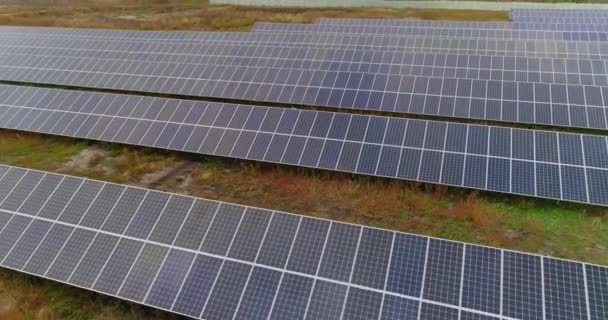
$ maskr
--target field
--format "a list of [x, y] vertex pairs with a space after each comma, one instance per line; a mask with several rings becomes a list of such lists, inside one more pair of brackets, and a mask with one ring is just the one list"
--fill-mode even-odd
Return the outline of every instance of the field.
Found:
[[[422, 184], [268, 165], [78, 140], [0, 130], [0, 163], [52, 171], [244, 204], [440, 237], [580, 260], [600, 264], [608, 264], [608, 211], [601, 208]], [[55, 8], [46, 8], [43, 1], [34, 1], [28, 6], [0, 6], [0, 24], [49, 26], [175, 30], [247, 30], [257, 21], [308, 23], [319, 17], [353, 17], [507, 21], [507, 12], [492, 12], [429, 10], [359, 9], [343, 10], [247, 8], [207, 5], [198, 1], [130, 1], [86, 1], [80, 4], [64, 1], [45, 1], [57, 4]], [[176, 316], [15, 272], [0, 269], [0, 319], [172, 319]]]

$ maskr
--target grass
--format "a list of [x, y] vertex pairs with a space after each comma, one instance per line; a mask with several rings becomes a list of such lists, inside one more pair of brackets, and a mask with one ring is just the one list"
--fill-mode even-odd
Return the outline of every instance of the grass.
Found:
[[[162, 190], [356, 223], [457, 240], [545, 254], [608, 265], [608, 211], [600, 208], [415, 183], [252, 163], [200, 157], [177, 153], [0, 130], [0, 163], [58, 172], [115, 182], [134, 184]], [[256, 21], [309, 23], [318, 17], [399, 18], [443, 20], [476, 20], [507, 21], [507, 12], [376, 9], [284, 9], [219, 6], [209, 6], [204, 1], [118, 0], [88, 1], [54, 1], [55, 7], [44, 6], [50, 1], [36, 1], [29, 5], [0, 5], [0, 24], [48, 26], [175, 30], [247, 30]], [[42, 279], [0, 268], [0, 319], [177, 319], [177, 316]]]
[[132, 0], [118, 2], [113, 0], [99, 0], [80, 2], [64, 2], [60, 5], [49, 7], [41, 4], [25, 6], [0, 6], [0, 24], [9, 25], [49, 26], [159, 30], [247, 31], [257, 21], [292, 23], [310, 23], [321, 17], [362, 18], [388, 18], [411, 19], [446, 20], [508, 21], [508, 12], [463, 10], [411, 9], [360, 8], [346, 9], [319, 9], [211, 6], [204, 0], [173, 1], [161, 0], [142, 1]]

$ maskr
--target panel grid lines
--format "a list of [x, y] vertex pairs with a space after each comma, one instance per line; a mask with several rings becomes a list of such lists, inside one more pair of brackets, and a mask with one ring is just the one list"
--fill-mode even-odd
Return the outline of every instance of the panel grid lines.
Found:
[[[296, 109], [57, 89], [0, 85], [0, 128], [358, 174], [604, 206], [608, 206], [608, 140], [607, 136], [333, 112], [302, 110], [303, 106], [423, 115], [602, 130], [608, 129], [608, 29], [600, 25], [607, 16], [598, 12], [513, 10], [514, 23], [427, 22], [321, 19], [312, 25], [258, 23], [250, 33], [194, 32], [149, 32], [0, 26], [0, 73], [5, 81], [165, 94], [296, 105]], [[600, 319], [608, 310], [603, 306], [608, 293], [608, 269], [604, 266], [410, 234], [63, 175], [0, 165], [0, 266], [198, 319], [411, 319]]]
[[[561, 148], [570, 148], [570, 141], [596, 142], [606, 146], [605, 138], [601, 137], [495, 127], [490, 127], [417, 120], [403, 120], [391, 118], [363, 116], [358, 115], [342, 117], [337, 121], [338, 114], [314, 111], [284, 110], [274, 113], [277, 109], [251, 106], [247, 118], [242, 118], [243, 124], [253, 118], [253, 114], [264, 113], [263, 122], [271, 110], [279, 123], [304, 123], [303, 114], [311, 119], [303, 133], [296, 132], [294, 126], [290, 127], [290, 133], [284, 133], [281, 128], [247, 128], [231, 127], [218, 124], [220, 113], [246, 107], [241, 105], [207, 103], [199, 104], [195, 108], [218, 111], [209, 118], [202, 116], [199, 121], [172, 122], [141, 118], [127, 118], [114, 114], [101, 114], [83, 113], [57, 104], [51, 111], [46, 104], [35, 106], [0, 106], [0, 111], [5, 110], [0, 118], [0, 126], [25, 130], [29, 129], [13, 127], [2, 120], [26, 109], [38, 114], [41, 122], [55, 115], [59, 119], [75, 119], [82, 116], [97, 122], [105, 119], [104, 130], [111, 130], [112, 119], [122, 119], [139, 123], [131, 133], [132, 137], [141, 125], [166, 127], [170, 125], [186, 128], [191, 132], [188, 144], [197, 146], [184, 151], [208, 153], [201, 148], [214, 139], [213, 148], [217, 146], [220, 137], [228, 132], [236, 137], [232, 143], [232, 157], [325, 168], [320, 160], [332, 154], [323, 155], [328, 145], [335, 144], [341, 147], [331, 156], [335, 159], [330, 168], [334, 170], [360, 173], [460, 186], [567, 200], [579, 202], [601, 204], [608, 201], [602, 191], [606, 186], [603, 180], [608, 168], [608, 152], [601, 150], [594, 151], [593, 157], [601, 159], [602, 163], [578, 160], [573, 161], [560, 158]], [[438, 174], [429, 177], [421, 175], [423, 162], [418, 158], [413, 158], [416, 164], [415, 170], [412, 174], [401, 171], [409, 165], [402, 160], [412, 156], [411, 152], [418, 152], [424, 155], [439, 152], [438, 160], [431, 172], [444, 174], [444, 169], [455, 164], [440, 159], [446, 155], [463, 157], [463, 167], [459, 171], [463, 178], [458, 184], [440, 180]], [[557, 170], [554, 176], [540, 176], [544, 179], [532, 181], [532, 186], [542, 185], [543, 189], [526, 191], [520, 187], [521, 181], [507, 181], [505, 187], [487, 185], [486, 181], [501, 181], [501, 175], [508, 175], [515, 165], [534, 174], [547, 174], [547, 170]], [[446, 141], [436, 147], [428, 147], [426, 140], [437, 133], [426, 132], [431, 124], [435, 127], [444, 126], [449, 130], [467, 129], [468, 135], [456, 138], [463, 148], [456, 148]], [[322, 117], [332, 117], [330, 131], [334, 128], [348, 128], [353, 131], [363, 120], [359, 138], [351, 132], [346, 136], [333, 136], [331, 131], [318, 135], [310, 130]], [[301, 141], [302, 150], [313, 140], [321, 141], [313, 165], [305, 163], [301, 150], [294, 161], [286, 159], [287, 151]], [[397, 141], [403, 141], [395, 145], [395, 135], [391, 132], [389, 144], [368, 140], [366, 133], [372, 122], [382, 123], [382, 140], [387, 140], [394, 124], [405, 124], [405, 134], [397, 136]], [[391, 149], [404, 151], [397, 162], [400, 171], [388, 174], [383, 171], [379, 174], [377, 169], [383, 158]], [[245, 144], [246, 152], [239, 155], [236, 148], [243, 139], [259, 137], [268, 135], [268, 139], [263, 146], [264, 159], [253, 154], [253, 143]], [[496, 145], [488, 140], [478, 141], [478, 133], [491, 137], [501, 132], [512, 141], [518, 140], [517, 149], [512, 145], [506, 145], [506, 149], [500, 152], [492, 151]], [[568, 179], [580, 177], [581, 189], [563, 189], [559, 186], [567, 186], [573, 180], [559, 180], [566, 174]], [[207, 135], [195, 138], [194, 131], [203, 129], [207, 132], [217, 131], [220, 135], [217, 139]], [[72, 132], [54, 133], [55, 134], [94, 139], [100, 139]], [[520, 150], [526, 143], [532, 146], [531, 155], [520, 154]], [[578, 145], [579, 158], [594, 159]], [[156, 140], [164, 134], [165, 130], [147, 134]], [[350, 161], [344, 152], [347, 147], [356, 153]], [[536, 144], [537, 137], [552, 138], [540, 146]], [[282, 139], [286, 141], [276, 152], [272, 145]], [[161, 148], [183, 150], [185, 147], [168, 145]], [[489, 168], [494, 164], [506, 163], [506, 167], [497, 167], [490, 172]], [[480, 168], [484, 173], [478, 178], [472, 174]], [[484, 143], [483, 152], [475, 151], [480, 147], [479, 143]], [[584, 186], [586, 174], [588, 183], [592, 188]], [[417, 126], [423, 126], [422, 132], [417, 132]], [[471, 137], [471, 129], [475, 129], [476, 135]], [[558, 193], [546, 193], [554, 188]], [[134, 144], [125, 140], [115, 142]], [[447, 131], [438, 133], [447, 137]], [[568, 143], [562, 142], [562, 137], [567, 138]], [[550, 149], [546, 149], [545, 143], [550, 143]], [[58, 95], [67, 91], [57, 90]], [[109, 95], [93, 95], [100, 98]], [[558, 154], [552, 158], [552, 150]], [[483, 166], [477, 164], [483, 159]], [[474, 182], [481, 177], [481, 183]], [[475, 145], [468, 144], [474, 139]], [[272, 160], [283, 157], [282, 161]], [[229, 119], [236, 118], [235, 113]], [[512, 174], [514, 180], [518, 174]], [[366, 160], [362, 159], [364, 151]], [[224, 152], [219, 155], [228, 156]], [[280, 157], [275, 155], [278, 150]], [[124, 102], [119, 105], [125, 107]], [[371, 165], [370, 169], [364, 168]]]
[[[382, 289], [372, 289], [362, 286], [350, 283], [347, 285], [353, 287], [360, 289], [371, 290], [376, 290], [380, 293], [384, 293]], [[70, 225], [70, 224], [45, 218], [40, 217], [35, 219], [38, 219], [48, 221], [52, 223]], [[88, 229], [95, 232], [100, 232], [106, 234], [112, 234], [105, 231], [98, 230], [92, 229]], [[169, 249], [174, 247], [165, 244], [155, 243], [155, 245], [168, 247]], [[339, 283], [341, 282], [329, 279], [323, 278], [324, 281], [327, 281]], [[409, 299], [413, 299], [416, 297], [411, 297], [404, 295], [396, 294], [396, 295], [409, 298]], [[314, 276], [299, 274], [301, 276], [317, 278], [317, 276]], [[236, 262], [243, 263], [242, 261], [229, 259], [230, 258], [223, 258]], [[287, 270], [280, 268], [276, 271], [289, 272]], [[424, 301], [429, 301], [432, 303], [438, 303], [427, 299], [421, 299]], [[130, 237], [122, 235], [123, 238], [128, 238]], [[19, 213], [13, 213], [17, 215], [22, 215]], [[139, 240], [136, 238], [132, 238], [132, 240]], [[182, 250], [189, 250], [187, 249], [179, 248]], [[82, 228], [87, 229], [86, 227], [77, 227]], [[149, 241], [145, 241], [149, 243], [154, 243]], [[196, 250], [191, 252], [196, 253]], [[481, 315], [486, 313], [481, 312]], [[479, 312], [481, 311], [477, 311], [473, 310], [475, 312]], [[219, 258], [222, 256], [216, 256]], [[254, 262], [253, 265], [257, 265]], [[389, 293], [392, 295], [395, 293]], [[266, 268], [268, 266], [263, 266]], [[297, 272], [293, 274], [298, 274]], [[464, 308], [461, 310], [465, 310]]]
[[[602, 99], [602, 91], [607, 89], [601, 86], [591, 86], [486, 80], [474, 80], [445, 77], [411, 76], [389, 75], [389, 84], [395, 88], [376, 88], [362, 82], [358, 87], [348, 88], [348, 83], [342, 83], [338, 86], [325, 83], [311, 84], [308, 80], [295, 86], [286, 84], [287, 78], [269, 82], [252, 78], [246, 82], [241, 79], [241, 74], [247, 74], [247, 70], [267, 70], [269, 74], [288, 76], [295, 73], [302, 73], [301, 69], [291, 69], [247, 67], [237, 67], [243, 69], [236, 79], [219, 80], [203, 74], [202, 78], [183, 78], [163, 75], [157, 76], [136, 76], [166, 79], [166, 83], [181, 83], [179, 87], [164, 87], [160, 88], [140, 87], [134, 88], [135, 82], [126, 82], [132, 75], [119, 71], [114, 72], [102, 71], [72, 71], [68, 74], [102, 79], [107, 76], [108, 81], [97, 85], [103, 88], [142, 91], [153, 91], [184, 95], [193, 95], [283, 103], [290, 103], [298, 105], [314, 105], [334, 108], [384, 111], [397, 113], [429, 115], [511, 122], [532, 123], [547, 125], [605, 129], [608, 125], [604, 120], [594, 119], [593, 123], [584, 120], [566, 121], [552, 118], [551, 114], [553, 110], [559, 111], [562, 116], [568, 118], [570, 113], [580, 112], [585, 118], [587, 113], [606, 119], [605, 103]], [[57, 80], [49, 79], [43, 82], [62, 85], [91, 86], [81, 82], [77, 79], [57, 78], [63, 71], [59, 69], [42, 69], [27, 67], [9, 66], [11, 70], [27, 71], [30, 78], [14, 78], [11, 71], [6, 72], [6, 80], [25, 81], [41, 81], [37, 71], [48, 70]], [[533, 95], [512, 95], [520, 87], [531, 91], [538, 87], [545, 88], [548, 95], [552, 86], [555, 92], [566, 91], [570, 95], [579, 97], [577, 101], [549, 102], [550, 96], [539, 97], [534, 99]], [[473, 103], [480, 104], [483, 109], [482, 114], [473, 109], [463, 110], [460, 104], [456, 104], [448, 111], [435, 106], [426, 106], [423, 110], [416, 105], [417, 101], [433, 96], [436, 104], [446, 101], [464, 100], [469, 104]], [[472, 94], [472, 85], [499, 86], [501, 94], [483, 99]], [[451, 83], [451, 89], [444, 92], [438, 92], [431, 86], [426, 87], [430, 80], [434, 82]], [[339, 77], [350, 73], [317, 70], [313, 72], [321, 78], [331, 75]], [[249, 89], [233, 90], [225, 94], [214, 89], [223, 85], [237, 87], [244, 85]], [[293, 95], [284, 97], [279, 94], [286, 88], [302, 88], [297, 97]], [[211, 70], [225, 70], [236, 67], [228, 66], [200, 65], [196, 67]], [[250, 88], [264, 88], [270, 90], [266, 95], [261, 96]], [[359, 97], [379, 95], [385, 98], [378, 100], [369, 100]], [[353, 95], [348, 101], [333, 98], [336, 96]], [[383, 74], [357, 73], [378, 78]], [[504, 86], [515, 90], [504, 91]], [[463, 88], [469, 93], [462, 95]], [[401, 83], [401, 88], [396, 88], [397, 83]], [[382, 104], [377, 102], [387, 100]], [[44, 123], [37, 128], [43, 128]]]

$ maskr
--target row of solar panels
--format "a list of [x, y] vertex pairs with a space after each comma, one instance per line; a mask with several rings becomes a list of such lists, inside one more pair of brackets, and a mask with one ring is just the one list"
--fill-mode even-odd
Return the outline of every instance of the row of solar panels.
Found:
[[41, 57], [22, 55], [0, 57], [0, 80], [28, 82], [134, 91], [237, 99], [366, 110], [376, 110], [392, 112], [530, 123], [605, 129], [607, 124], [605, 86], [553, 85], [534, 83], [461, 79], [417, 76], [406, 76], [351, 72], [336, 72], [317, 70], [188, 64], [50, 56]]
[[[277, 57], [294, 57], [291, 61], [299, 62], [298, 68], [270, 68], [265, 64], [250, 67], [251, 59], [235, 60], [205, 60], [198, 52], [204, 45], [196, 43], [174, 48], [167, 43], [142, 39], [135, 41], [89, 38], [68, 41], [65, 35], [49, 40], [36, 35], [16, 39], [13, 35], [5, 35], [7, 45], [22, 51], [7, 51], [0, 59], [2, 80], [163, 93], [357, 109], [579, 127], [605, 129], [608, 122], [604, 97], [608, 94], [603, 86], [559, 85], [527, 82], [471, 80], [458, 68], [431, 64], [424, 54], [421, 61], [410, 61], [410, 70], [441, 71], [435, 77], [390, 75], [391, 64], [377, 62], [369, 72], [331, 71], [333, 63], [352, 64], [358, 51], [320, 61], [296, 55], [299, 51], [269, 51]], [[362, 173], [420, 180], [598, 204], [604, 204], [604, 171], [585, 170], [585, 162], [576, 162], [584, 169], [564, 169], [563, 175], [559, 165], [531, 167], [531, 163], [515, 169], [534, 174], [535, 178], [527, 181], [512, 181], [511, 154], [499, 161], [485, 159], [469, 160], [466, 153], [445, 163], [438, 153], [427, 153], [418, 150], [411, 156], [406, 145], [384, 150], [378, 145], [367, 146], [363, 140], [331, 142], [332, 146], [325, 149], [325, 137], [301, 137], [297, 139], [281, 136], [271, 145], [277, 132], [271, 131], [259, 139], [259, 148], [243, 150], [238, 145], [250, 146], [257, 137], [255, 133], [242, 134], [231, 130], [225, 143], [220, 143], [227, 128], [211, 130], [181, 123], [153, 125], [147, 118], [112, 118], [117, 114], [97, 115], [33, 111], [30, 106], [13, 104], [22, 97], [33, 97], [7, 90], [4, 104], [13, 107], [7, 110], [3, 123], [5, 127], [175, 149]], [[587, 81], [605, 79], [606, 73], [603, 61], [561, 60], [562, 69], [572, 72], [563, 77]], [[479, 64], [469, 57], [461, 66], [473, 66], [490, 63], [490, 69], [475, 69], [477, 74], [503, 72], [505, 59], [481, 58]], [[90, 118], [87, 126], [67, 130], [76, 116]], [[250, 53], [240, 49], [223, 51], [225, 57], [244, 57]], [[315, 141], [310, 144], [312, 158], [308, 159], [300, 154], [308, 144], [308, 140]], [[562, 147], [583, 150], [566, 139]], [[471, 170], [471, 161], [478, 161], [485, 166]], [[114, 135], [130, 119], [123, 135]], [[188, 137], [196, 131], [197, 139], [188, 145]], [[217, 135], [198, 136], [201, 130], [207, 130]], [[440, 173], [446, 165], [453, 165], [444, 176]], [[454, 78], [445, 77], [448, 70], [454, 70]], [[48, 127], [60, 119], [63, 126]], [[386, 128], [379, 128], [371, 134], [382, 134]], [[538, 75], [556, 74], [552, 68], [553, 73], [539, 71]], [[28, 121], [13, 122], [28, 115]], [[193, 59], [184, 64], [184, 55]], [[34, 98], [34, 108], [42, 109]], [[153, 127], [156, 134], [145, 135]], [[434, 64], [439, 55], [431, 55]], [[130, 33], [146, 37], [147, 33]], [[552, 60], [552, 66], [558, 66], [557, 60]], [[104, 49], [108, 44], [113, 45], [110, 50]], [[161, 136], [166, 125], [170, 128]], [[536, 149], [539, 159], [544, 156]], [[348, 128], [350, 122], [340, 124]], [[594, 187], [580, 189], [582, 185]], [[342, 155], [343, 148], [349, 151]]]
[[[330, 45], [335, 48], [348, 46], [358, 49], [380, 49], [398, 51], [408, 48], [445, 49], [476, 51], [480, 52], [487, 51], [511, 55], [515, 53], [526, 56], [543, 54], [559, 57], [569, 56], [574, 58], [591, 59], [603, 59], [608, 51], [608, 44], [603, 41], [581, 41], [506, 39], [495, 39], [487, 37], [449, 37], [409, 36], [334, 33], [298, 32], [283, 31], [273, 32], [257, 32], [239, 33], [221, 32], [195, 33], [196, 39], [191, 40], [191, 33], [170, 32], [170, 37], [158, 35], [154, 32], [134, 31], [116, 32], [109, 30], [101, 30], [90, 35], [89, 31], [75, 29], [62, 33], [50, 31], [45, 28], [28, 28], [22, 31], [4, 30], [0, 32], [3, 37], [46, 38], [54, 39], [59, 38], [102, 41], [131, 41], [133, 46], [143, 42], [156, 42], [173, 43], [181, 45], [214, 42], [230, 42], [242, 44], [258, 44], [279, 43], [289, 46], [320, 45]], [[288, 24], [284, 29], [289, 29]]]
[[545, 9], [537, 8], [539, 9], [523, 8], [514, 8], [510, 10], [510, 17], [517, 20], [517, 19], [530, 17], [544, 17], [546, 16], [559, 18], [570, 17], [578, 18], [593, 17], [597, 17], [608, 18], [608, 11], [599, 9]]
[[521, 24], [518, 28], [510, 29], [497, 29], [497, 30], [477, 28], [466, 29], [462, 28], [450, 29], [443, 27], [439, 28], [417, 27], [413, 27], [408, 25], [403, 27], [380, 27], [340, 24], [336, 25], [328, 24], [292, 24], [270, 23], [261, 23], [257, 22], [254, 26], [252, 30], [256, 32], [305, 32], [328, 33], [363, 34], [375, 34], [409, 36], [444, 37], [479, 38], [530, 40], [561, 40], [584, 41], [608, 41], [608, 34], [604, 31], [599, 32], [587, 31], [553, 31], [523, 30]]
[[13, 269], [196, 318], [207, 319], [426, 319], [431, 320], [478, 319], [561, 319], [565, 314], [570, 319], [601, 320], [607, 317], [608, 268], [593, 265], [346, 224], [131, 187], [13, 167], [0, 166], [0, 265]]
[[484, 30], [495, 31], [507, 31], [503, 34], [508, 34], [508, 31], [526, 33], [530, 36], [535, 33], [541, 38], [553, 34], [557, 35], [565, 33], [575, 33], [602, 32], [608, 31], [607, 21], [608, 23], [608, 18], [586, 18], [585, 20], [574, 18], [535, 17], [526, 21], [514, 21], [513, 23], [497, 22], [476, 22], [454, 21], [432, 21], [410, 20], [374, 19], [322, 18], [315, 20], [315, 25], [338, 26], [377, 27], [392, 28], [396, 27], [401, 28], [407, 27], [422, 28], [463, 29], [467, 32], [478, 32], [485, 34]]
[[365, 50], [313, 47], [292, 47], [275, 44], [256, 45], [248, 44], [214, 43], [183, 46], [164, 43], [143, 43], [133, 48], [133, 42], [123, 41], [102, 41], [92, 47], [90, 41], [63, 39], [8, 37], [1, 37], [0, 54], [8, 56], [14, 55], [57, 56], [91, 58], [98, 57], [106, 59], [205, 64], [239, 65], [265, 67], [282, 67], [387, 73], [416, 74], [420, 68], [426, 67], [426, 75], [444, 75], [446, 68], [452, 68], [456, 72], [464, 72], [458, 76], [465, 77], [474, 72], [480, 77], [501, 77], [495, 80], [514, 80], [516, 76], [520, 78], [528, 78], [535, 82], [567, 82], [572, 84], [601, 85], [606, 83], [606, 64], [605, 60], [522, 57], [477, 54], [471, 55], [428, 52], [394, 51], [378, 49]]
[[[329, 34], [316, 37], [312, 34], [290, 33], [274, 33], [260, 32], [245, 41], [227, 39], [188, 43], [181, 43], [177, 41], [151, 41], [140, 39], [95, 39], [56, 37], [50, 39], [40, 35], [29, 37], [22, 37], [12, 34], [0, 34], [2, 41], [2, 53], [8, 53], [25, 48], [33, 50], [77, 50], [82, 56], [109, 55], [118, 57], [127, 53], [137, 53], [143, 58], [149, 58], [152, 53], [162, 57], [166, 55], [172, 56], [176, 60], [210, 54], [219, 47], [226, 54], [239, 55], [239, 51], [231, 48], [238, 47], [262, 48], [273, 47], [288, 50], [343, 50], [350, 53], [344, 59], [366, 59], [371, 55], [377, 63], [378, 56], [389, 55], [398, 56], [420, 52], [426, 54], [462, 54], [492, 57], [487, 59], [528, 59], [532, 61], [540, 61], [544, 64], [551, 65], [553, 60], [580, 60], [587, 63], [603, 62], [608, 51], [608, 46], [594, 46], [592, 42], [581, 42], [573, 43], [550, 41], [509, 41], [453, 38], [401, 37], [386, 40], [369, 36], [346, 36], [338, 34]], [[556, 62], [556, 72], [560, 72], [560, 62]], [[397, 43], [397, 47], [390, 46], [391, 43]], [[289, 58], [298, 58], [297, 54]], [[256, 38], [264, 38], [257, 42]]]
[[[443, 38], [452, 37], [479, 39], [534, 41], [558, 41], [567, 40], [566, 43], [574, 42], [589, 41], [596, 45], [606, 45], [606, 31], [600, 30], [572, 32], [568, 31], [525, 30], [519, 29], [487, 29], [482, 26], [467, 28], [451, 28], [447, 25], [439, 27], [413, 26], [407, 24], [403, 27], [395, 26], [384, 27], [380, 26], [367, 26], [344, 24], [314, 24], [292, 25], [265, 23], [256, 23], [253, 31], [279, 31], [292, 33], [296, 32], [347, 33], [351, 35], [364, 34], [374, 34], [378, 36], [422, 36]], [[255, 35], [250, 33], [211, 32], [207, 33], [185, 32], [169, 32], [167, 36], [159, 32], [97, 30], [93, 29], [86, 32], [81, 32], [76, 29], [69, 29], [65, 30], [49, 28], [47, 29], [23, 27], [0, 27], [0, 31], [5, 34], [16, 34], [28, 36], [41, 35], [52, 37], [63, 36], [67, 34], [74, 35], [80, 38], [93, 38], [102, 37], [108, 39], [122, 39], [129, 38], [165, 41], [182, 41], [197, 42], [230, 37], [243, 37]]]
[[4, 86], [0, 94], [0, 127], [5, 128], [205, 154], [394, 178], [412, 180], [602, 205], [608, 205], [608, 142], [606, 137], [472, 125], [324, 112], [197, 102], [59, 90]]

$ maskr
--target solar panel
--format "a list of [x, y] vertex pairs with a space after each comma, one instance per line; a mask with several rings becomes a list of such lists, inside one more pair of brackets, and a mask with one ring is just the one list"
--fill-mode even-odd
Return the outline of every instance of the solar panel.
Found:
[[[172, 42], [184, 45], [184, 41], [189, 43], [208, 42], [238, 43], [242, 44], [249, 43], [259, 44], [270, 43], [294, 46], [306, 46], [315, 45], [336, 48], [369, 49], [377, 49], [401, 51], [405, 48], [415, 48], [422, 49], [426, 52], [440, 50], [457, 50], [462, 53], [517, 56], [519, 55], [528, 56], [569, 58], [592, 59], [608, 59], [608, 43], [603, 42], [577, 41], [523, 40], [505, 40], [470, 38], [438, 38], [414, 36], [364, 35], [326, 33], [268, 32], [238, 33], [192, 33], [168, 32], [163, 35], [156, 36], [156, 33], [136, 31], [122, 32], [114, 30], [94, 30], [89, 32], [78, 29], [68, 29], [62, 33], [60, 29], [33, 28], [23, 29], [11, 29], [1, 32], [7, 36], [17, 36], [26, 38], [43, 36], [53, 38], [76, 38], [89, 39], [97, 41], [106, 40], [127, 40], [145, 42], [153, 41], [160, 42]], [[93, 36], [88, 35], [93, 31]]]
[[[5, 128], [205, 154], [394, 178], [427, 182], [570, 201], [603, 205], [608, 204], [608, 154], [607, 137], [417, 120], [228, 104], [211, 103], [48, 89], [4, 86], [0, 106], [0, 127]], [[124, 213], [111, 218], [117, 221], [128, 220], [131, 203], [117, 203]], [[114, 230], [119, 227], [111, 223], [105, 226]], [[44, 215], [50, 215], [52, 210], [43, 209]], [[64, 192], [71, 194], [71, 190], [66, 187]]]
[[[608, 268], [589, 264], [355, 225], [215, 201], [15, 167], [0, 165], [0, 266], [194, 318], [207, 319], [413, 319], [492, 319], [501, 317], [522, 319], [543, 318], [543, 310], [548, 317], [575, 319], [601, 319], [605, 314]], [[121, 211], [115, 203], [100, 204], [99, 199], [114, 191], [118, 190], [118, 203], [127, 198], [133, 205], [129, 212], [133, 219], [120, 221], [120, 230], [147, 230], [134, 234], [104, 228], [113, 218], [106, 219], [103, 224], [93, 228], [85, 224], [86, 217]], [[43, 217], [36, 211], [24, 212], [23, 207], [43, 207], [45, 203], [63, 201], [64, 195], [60, 192], [67, 181], [74, 181], [79, 187], [72, 198], [62, 206], [54, 208], [54, 218]], [[74, 221], [62, 220], [68, 207], [83, 207]], [[147, 204], [161, 208], [158, 214], [150, 215]], [[196, 234], [190, 233], [193, 226], [202, 228]], [[5, 203], [10, 203], [17, 209], [6, 210]], [[134, 199], [130, 196], [141, 192], [143, 197]], [[189, 239], [188, 245], [178, 239]], [[84, 186], [98, 186], [88, 190]]]
[[510, 15], [512, 18], [537, 16], [540, 17], [548, 16], [553, 17], [608, 17], [608, 10], [603, 9], [599, 8], [589, 9], [561, 9], [557, 8], [553, 9], [535, 8], [512, 8], [510, 11]]
[[567, 17], [543, 16], [527, 17], [522, 16], [518, 17], [514, 17], [514, 23], [526, 23], [530, 22], [534, 23], [553, 24], [574, 24], [579, 25], [583, 24], [590, 25], [601, 23], [605, 23], [608, 21], [608, 17], [575, 17], [571, 16]]
[[[481, 22], [404, 20], [392, 19], [355, 19], [333, 18], [320, 18], [314, 24], [323, 27], [333, 26], [340, 27], [351, 26], [352, 30], [367, 29], [374, 27], [379, 30], [375, 32], [392, 34], [396, 30], [408, 29], [408, 32], [417, 32], [410, 29], [450, 29], [450, 34], [467, 34], [495, 35], [500, 38], [544, 39], [567, 40], [563, 37], [564, 31], [578, 33], [577, 39], [590, 38], [590, 32], [604, 33], [608, 31], [608, 18], [604, 17], [566, 17], [536, 16], [513, 18], [514, 23]], [[553, 31], [548, 33], [545, 31]]]
[[[330, 26], [382, 27], [392, 29], [405, 27], [416, 28], [432, 28], [457, 29], [452, 32], [465, 32], [466, 29], [475, 30], [483, 30], [492, 31], [488, 34], [503, 34], [509, 31], [543, 31], [539, 34], [544, 34], [544, 31], [564, 31], [591, 32], [604, 32], [608, 31], [606, 24], [608, 18], [593, 17], [579, 18], [568, 17], [568, 18], [534, 16], [532, 17], [522, 17], [514, 18], [514, 23], [502, 22], [477, 22], [455, 21], [437, 21], [415, 20], [383, 19], [359, 19], [337, 18], [321, 18], [316, 20], [315, 25]], [[559, 35], [556, 39], [562, 39]]]
[[43, 57], [14, 56], [2, 60], [0, 68], [0, 80], [123, 90], [225, 98], [355, 109], [469, 118], [605, 129], [606, 121], [604, 93], [607, 87], [566, 85], [546, 85], [535, 83], [459, 79], [417, 76], [402, 76], [365, 73], [317, 71], [281, 68], [268, 68], [145, 62], [64, 57]]
[[564, 35], [561, 39], [566, 40], [573, 40], [568, 38], [569, 33], [579, 36], [576, 40], [582, 41], [584, 37], [590, 37], [590, 32], [605, 33], [608, 29], [607, 21], [602, 22], [588, 23], [568, 23], [564, 22], [556, 23], [539, 23], [536, 19], [532, 19], [525, 22], [517, 22], [513, 24], [513, 29], [520, 30], [524, 29], [527, 30], [555, 31], [560, 32]]
[[317, 18], [314, 23], [316, 25], [356, 25], [368, 27], [385, 26], [393, 26], [397, 27], [402, 26], [410, 26], [436, 28], [481, 28], [498, 30], [511, 28], [512, 23], [508, 22], [467, 21], [442, 21], [424, 20], [402, 19], [393, 19], [341, 18]]
[[104, 50], [92, 49], [89, 41], [65, 41], [41, 39], [37, 42], [35, 47], [23, 44], [23, 39], [12, 38], [2, 41], [6, 46], [3, 53], [8, 57], [15, 56], [38, 56], [45, 57], [57, 55], [64, 57], [93, 57], [102, 55], [115, 60], [180, 63], [268, 68], [280, 68], [314, 70], [339, 71], [444, 77], [454, 77], [462, 79], [504, 80], [511, 81], [607, 86], [608, 82], [606, 63], [602, 60], [562, 59], [513, 57], [455, 54], [418, 53], [372, 50], [356, 50], [317, 48], [292, 48], [279, 46], [245, 45], [222, 45], [196, 46], [183, 49], [170, 44], [131, 49], [131, 43], [124, 42], [117, 46], [111, 46]]
[[[573, 40], [572, 37], [566, 39], [566, 33], [555, 31], [546, 31], [544, 25], [540, 24], [520, 24], [516, 27], [511, 29], [485, 29], [481, 27], [463, 28], [433, 27], [399, 26], [361, 26], [356, 24], [350, 25], [308, 24], [291, 24], [258, 22], [253, 26], [252, 31], [257, 32], [288, 32], [311, 33], [365, 34], [403, 36], [448, 37], [495, 39], [543, 40]], [[568, 34], [575, 33], [579, 41], [608, 41], [608, 33], [602, 32], [575, 30], [569, 30]], [[553, 26], [545, 26], [548, 28]]]

